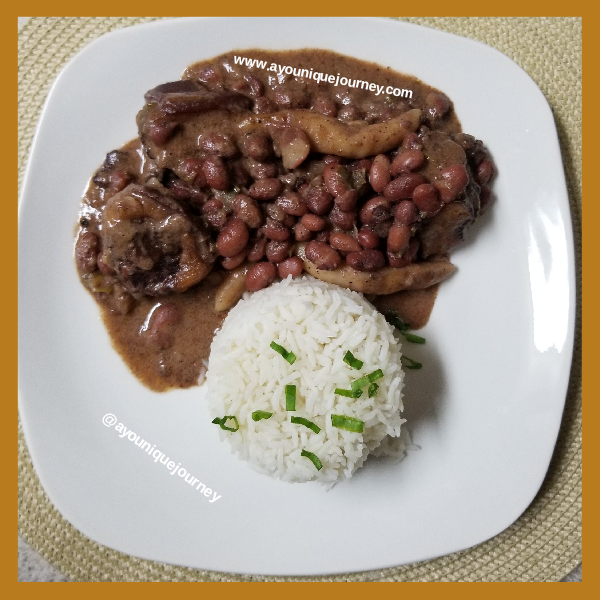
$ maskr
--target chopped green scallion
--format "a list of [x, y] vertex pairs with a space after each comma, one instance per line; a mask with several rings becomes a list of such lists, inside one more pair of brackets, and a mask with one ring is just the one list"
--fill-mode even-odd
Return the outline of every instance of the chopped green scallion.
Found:
[[311, 461], [317, 470], [321, 470], [323, 465], [322, 464], [322, 463], [316, 455], [310, 451], [302, 450], [301, 452], [301, 456], [306, 457], [311, 460]]
[[364, 422], [360, 420], [355, 418], [342, 415], [333, 415], [332, 413], [331, 417], [332, 425], [337, 428], [349, 431], [351, 432], [362, 433], [364, 429]]
[[[226, 415], [221, 418], [216, 418], [211, 422], [214, 424], [218, 424], [221, 428], [221, 429], [233, 432], [237, 432], [239, 428], [239, 424], [236, 416]], [[234, 427], [229, 427], [225, 424], [228, 420], [232, 420], [235, 424]]]
[[355, 358], [351, 351], [347, 351], [344, 357], [344, 362], [353, 368], [357, 370], [361, 369], [364, 363], [358, 359]]
[[366, 375], [353, 382], [351, 382], [351, 389], [356, 392], [358, 392], [359, 391], [370, 383], [368, 375]]
[[422, 344], [426, 343], [425, 338], [407, 332], [409, 325], [400, 319], [397, 314], [395, 310], [391, 310], [386, 313], [385, 318], [389, 323], [396, 327], [409, 343], [417, 343]]
[[291, 416], [291, 422], [295, 424], [303, 425], [310, 429], [315, 433], [318, 434], [321, 430], [317, 425], [310, 421], [302, 417]]
[[286, 411], [295, 411], [296, 399], [296, 385], [285, 385]]
[[290, 365], [294, 364], [296, 357], [294, 353], [290, 351], [288, 351], [274, 341], [270, 343], [270, 347], [281, 355]]
[[422, 363], [420, 363], [404, 355], [401, 356], [401, 361], [404, 367], [410, 369], [421, 369], [422, 367]]
[[360, 390], [369, 384], [383, 377], [383, 373], [381, 369], [378, 370], [366, 375], [351, 383], [352, 390], [356, 392]]
[[407, 331], [409, 327], [408, 324], [401, 320], [398, 315], [396, 311], [392, 310], [388, 310], [385, 316], [386, 321], [387, 321], [401, 332]]
[[379, 387], [377, 383], [372, 383], [369, 385], [368, 392], [368, 397], [371, 398], [376, 396]]
[[272, 415], [274, 413], [258, 410], [253, 412], [252, 413], [252, 418], [255, 422], [259, 421], [263, 419], [269, 419]]
[[368, 375], [369, 382], [373, 382], [378, 380], [379, 379], [383, 378], [384, 375], [382, 370], [378, 369]]
[[408, 342], [421, 344], [425, 344], [426, 342], [425, 338], [410, 333], [404, 332], [403, 334], [405, 338]]
[[359, 398], [362, 394], [362, 389], [354, 390], [349, 390], [338, 388], [337, 387], [334, 391], [335, 394], [346, 397], [353, 398]]

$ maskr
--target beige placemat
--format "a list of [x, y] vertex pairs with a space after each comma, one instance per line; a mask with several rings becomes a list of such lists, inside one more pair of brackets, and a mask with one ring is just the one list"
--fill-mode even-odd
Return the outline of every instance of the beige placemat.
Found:
[[[19, 527], [21, 535], [56, 568], [75, 581], [273, 581], [296, 580], [349, 581], [559, 581], [581, 562], [581, 309], [578, 301], [574, 358], [565, 411], [557, 445], [547, 476], [535, 500], [518, 520], [498, 536], [476, 547], [434, 560], [382, 570], [326, 577], [298, 578], [247, 576], [190, 569], [135, 558], [107, 548], [88, 539], [67, 522], [50, 503], [34, 471], [19, 423]], [[578, 299], [581, 286], [581, 18], [406, 18], [405, 20], [480, 40], [504, 52], [530, 74], [548, 99], [557, 124], [568, 185], [576, 246]], [[62, 67], [84, 46], [106, 32], [154, 19], [150, 18], [32, 18], [19, 34], [19, 186], [40, 111], [51, 84]]]

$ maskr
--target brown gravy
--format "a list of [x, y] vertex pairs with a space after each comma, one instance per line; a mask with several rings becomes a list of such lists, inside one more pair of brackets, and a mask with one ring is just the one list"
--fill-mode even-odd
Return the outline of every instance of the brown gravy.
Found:
[[[89, 282], [98, 272], [82, 275], [83, 282], [94, 294], [102, 309], [103, 320], [116, 349], [137, 378], [153, 391], [164, 391], [173, 388], [186, 388], [196, 385], [209, 354], [210, 346], [215, 330], [219, 328], [226, 313], [217, 314], [214, 309], [214, 291], [228, 273], [216, 262], [213, 272], [198, 284], [182, 293], [154, 297], [139, 295], [133, 299], [122, 293], [125, 308], [119, 312], [118, 301], [107, 301], [109, 292]], [[266, 60], [269, 64], [273, 63], [327, 73], [412, 91], [412, 99], [398, 98], [383, 95], [377, 96], [371, 91], [333, 85], [295, 77], [278, 78], [276, 73], [233, 64], [234, 52], [188, 67], [182, 78], [206, 80], [212, 72], [225, 79], [227, 84], [243, 93], [244, 75], [260, 80], [265, 88], [264, 97], [275, 102], [301, 102], [294, 99], [303, 95], [312, 100], [318, 95], [332, 98], [340, 108], [358, 106], [368, 123], [384, 119], [383, 113], [387, 110], [394, 114], [413, 108], [423, 108], [432, 89], [417, 79], [380, 66], [320, 50], [277, 52], [248, 50], [235, 52], [237, 56]], [[428, 321], [437, 294], [438, 284], [425, 289], [403, 291], [373, 299], [375, 305], [382, 313], [392, 309], [415, 329], [423, 327]], [[173, 327], [173, 343], [167, 348], [158, 348], [148, 343], [147, 330], [152, 311], [165, 302], [176, 304], [182, 317]], [[95, 177], [84, 196], [80, 222], [84, 230], [99, 234], [101, 227], [101, 215], [109, 195], [110, 186], [102, 185]], [[137, 139], [121, 147], [121, 170], [125, 170], [134, 182], [143, 183], [152, 167]], [[462, 130], [452, 107], [446, 116], [430, 124], [432, 129], [454, 134]], [[167, 147], [162, 158], [167, 164], [177, 151], [177, 144], [190, 145], [190, 135], [181, 139], [174, 138]]]

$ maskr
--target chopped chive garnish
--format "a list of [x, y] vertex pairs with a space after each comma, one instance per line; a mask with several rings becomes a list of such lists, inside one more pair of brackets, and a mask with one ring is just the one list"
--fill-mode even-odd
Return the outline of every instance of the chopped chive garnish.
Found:
[[396, 311], [392, 310], [388, 310], [384, 318], [392, 325], [402, 332], [406, 331], [409, 327], [408, 324], [401, 320], [398, 315]]
[[409, 369], [421, 369], [422, 367], [422, 363], [420, 363], [402, 354], [401, 359], [403, 366]]
[[368, 392], [368, 397], [371, 398], [376, 396], [379, 387], [377, 383], [372, 383], [369, 385]]
[[322, 466], [323, 466], [321, 462], [317, 456], [313, 453], [309, 451], [303, 450], [301, 452], [301, 456], [306, 457], [311, 460], [311, 461], [316, 468], [317, 470], [321, 470]]
[[321, 430], [317, 425], [310, 421], [302, 417], [291, 416], [291, 422], [295, 424], [303, 425], [310, 429], [315, 433], [318, 434]]
[[360, 390], [369, 384], [383, 377], [383, 373], [381, 369], [378, 370], [366, 375], [351, 383], [352, 390], [356, 392]]
[[342, 429], [353, 432], [362, 433], [364, 428], [364, 422], [358, 419], [352, 417], [348, 417], [343, 415], [336, 415], [332, 414], [331, 417], [332, 425], [337, 428]]
[[414, 343], [423, 344], [426, 342], [425, 338], [407, 332], [403, 332], [403, 335], [408, 342]]
[[366, 375], [353, 382], [351, 382], [351, 389], [356, 392], [362, 390], [362, 387], [363, 388], [370, 383], [368, 375]]
[[252, 413], [252, 420], [256, 422], [261, 420], [262, 419], [269, 419], [272, 415], [273, 413], [257, 410]]
[[292, 352], [287, 350], [275, 342], [273, 341], [270, 345], [271, 348], [277, 352], [291, 365], [295, 362], [296, 358], [295, 354]]
[[338, 388], [337, 387], [334, 391], [335, 394], [346, 397], [353, 398], [359, 398], [362, 394], [362, 389], [354, 390], [349, 390]]
[[359, 361], [361, 360], [355, 358], [351, 351], [347, 351], [344, 357], [344, 362], [353, 368], [359, 370], [361, 369], [363, 365], [363, 361]]
[[295, 411], [296, 399], [296, 385], [285, 385], [286, 409], [288, 411]]
[[387, 321], [398, 329], [408, 342], [415, 343], [423, 344], [426, 342], [425, 338], [407, 332], [409, 325], [400, 319], [397, 314], [395, 310], [391, 310], [386, 313], [385, 317]]
[[369, 380], [369, 382], [373, 382], [376, 381], [384, 376], [383, 372], [380, 368], [367, 376]]
[[[211, 422], [214, 424], [218, 424], [221, 428], [221, 429], [229, 431], [234, 432], [238, 431], [239, 425], [237, 418], [234, 416], [226, 415], [221, 418], [216, 418]], [[229, 420], [233, 420], [235, 424], [234, 428], [232, 427], [228, 427], [225, 423]]]

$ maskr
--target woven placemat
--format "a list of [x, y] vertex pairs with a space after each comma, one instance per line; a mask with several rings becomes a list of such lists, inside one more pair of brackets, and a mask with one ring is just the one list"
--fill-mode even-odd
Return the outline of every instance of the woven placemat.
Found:
[[[537, 496], [522, 516], [504, 532], [479, 546], [434, 560], [382, 570], [326, 577], [296, 578], [249, 576], [190, 569], [135, 558], [110, 549], [90, 540], [66, 521], [49, 501], [34, 471], [20, 424], [18, 430], [19, 484], [19, 530], [24, 539], [60, 571], [74, 581], [279, 581], [289, 580], [343, 581], [559, 581], [581, 562], [581, 309], [578, 301], [574, 357], [565, 410], [557, 444], [547, 476]], [[548, 99], [556, 121], [565, 168], [575, 235], [578, 299], [581, 283], [581, 18], [408, 18], [403, 20], [443, 30], [482, 41], [505, 53], [529, 73]], [[40, 111], [53, 80], [70, 58], [91, 41], [109, 31], [152, 20], [148, 18], [32, 18], [19, 33], [19, 186]]]

